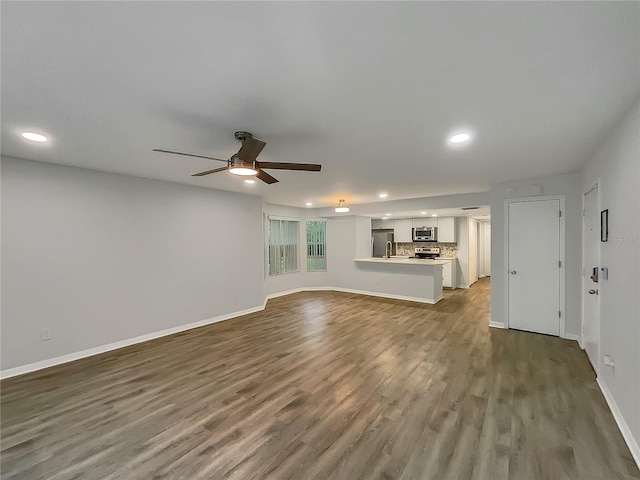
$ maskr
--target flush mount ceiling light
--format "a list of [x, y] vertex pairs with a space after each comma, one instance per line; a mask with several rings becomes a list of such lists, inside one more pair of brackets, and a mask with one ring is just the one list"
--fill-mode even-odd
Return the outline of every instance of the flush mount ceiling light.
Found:
[[388, 195], [388, 193], [381, 193], [377, 196], [379, 196], [379, 198], [386, 198]]
[[471, 140], [471, 134], [468, 132], [457, 132], [449, 136], [449, 143], [455, 145], [457, 145], [465, 143]]
[[393, 215], [390, 213], [386, 213], [385, 216], [389, 217], [389, 216]]
[[246, 179], [245, 178], [244, 183], [249, 184], [254, 184], [256, 183], [255, 180], [251, 179]]
[[381, 218], [383, 219], [381, 220], [385, 220], [389, 218], [385, 216]]
[[33, 132], [22, 132], [21, 135], [24, 138], [31, 141], [38, 142], [43, 143], [41, 142], [45, 142], [49, 139], [47, 137], [41, 134]]
[[335, 208], [335, 212], [338, 213], [345, 213], [349, 212], [349, 208], [344, 205], [345, 204], [345, 200], [341, 199], [340, 201], [339, 199], [339, 203], [338, 207]]
[[314, 204], [311, 202], [306, 202], [305, 206], [306, 205], [307, 206], [311, 206]]
[[255, 168], [253, 163], [246, 164], [241, 160], [237, 154], [232, 156], [229, 160], [229, 167], [228, 171], [232, 174], [242, 176], [252, 176], [257, 174], [259, 171]]
[[428, 213], [425, 211], [421, 211], [420, 213], [421, 215], [425, 215]]
[[439, 215], [435, 214], [430, 215], [433, 217], [437, 217]]

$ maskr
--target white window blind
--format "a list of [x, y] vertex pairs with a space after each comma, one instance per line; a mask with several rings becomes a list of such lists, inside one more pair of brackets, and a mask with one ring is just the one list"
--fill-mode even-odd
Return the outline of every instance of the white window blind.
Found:
[[324, 271], [327, 269], [326, 260], [326, 221], [307, 221], [307, 226], [306, 230], [307, 236], [307, 271]]
[[269, 275], [277, 275], [299, 271], [298, 262], [298, 236], [299, 222], [289, 220], [273, 219], [269, 218]]

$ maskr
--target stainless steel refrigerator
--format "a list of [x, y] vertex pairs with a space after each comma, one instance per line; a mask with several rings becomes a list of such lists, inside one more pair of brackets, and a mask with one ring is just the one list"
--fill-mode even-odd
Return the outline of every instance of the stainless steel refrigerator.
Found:
[[381, 230], [377, 231], [373, 230], [372, 233], [372, 257], [383, 257], [385, 254], [386, 245], [388, 241], [391, 242], [391, 255], [396, 255], [396, 246], [394, 242], [394, 234], [392, 230]]

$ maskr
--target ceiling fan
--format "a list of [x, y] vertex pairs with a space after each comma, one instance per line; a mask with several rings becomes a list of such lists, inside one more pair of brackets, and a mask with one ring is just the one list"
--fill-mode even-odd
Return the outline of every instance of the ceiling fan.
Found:
[[255, 139], [251, 133], [243, 131], [236, 131], [235, 138], [240, 141], [242, 145], [239, 151], [226, 160], [208, 156], [161, 149], [153, 149], [153, 151], [158, 152], [188, 156], [219, 161], [227, 163], [227, 166], [193, 174], [192, 176], [203, 176], [223, 171], [227, 171], [232, 174], [243, 176], [255, 176], [259, 179], [268, 184], [278, 183], [278, 180], [264, 171], [264, 169], [294, 170], [319, 172], [322, 166], [318, 164], [286, 163], [284, 162], [258, 162], [256, 159], [266, 145], [263, 141]]

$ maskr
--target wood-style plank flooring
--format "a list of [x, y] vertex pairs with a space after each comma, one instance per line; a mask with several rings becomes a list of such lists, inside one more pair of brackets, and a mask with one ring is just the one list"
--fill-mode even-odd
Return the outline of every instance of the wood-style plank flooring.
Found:
[[640, 475], [599, 389], [587, 359], [575, 342], [542, 335], [489, 329], [489, 283], [485, 279], [468, 290], [447, 291], [444, 300], [434, 306], [334, 292], [301, 293], [270, 300], [265, 311], [8, 380], [2, 382], [1, 479], [126, 479], [263, 479], [286, 480], [429, 479], [448, 480], [640, 479]]

